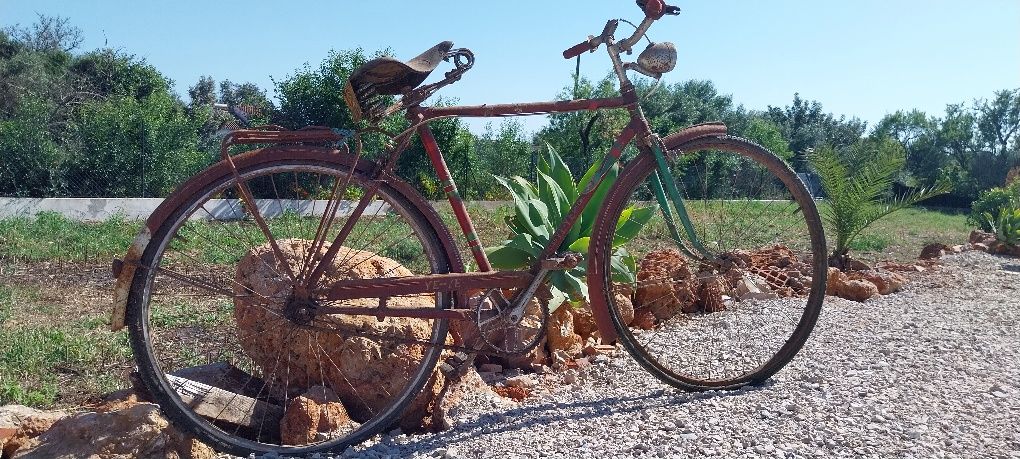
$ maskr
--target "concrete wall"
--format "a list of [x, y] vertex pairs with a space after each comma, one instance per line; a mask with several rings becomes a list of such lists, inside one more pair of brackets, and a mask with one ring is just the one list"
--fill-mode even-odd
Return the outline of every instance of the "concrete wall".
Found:
[[[54, 212], [73, 220], [82, 221], [101, 221], [117, 215], [129, 220], [146, 218], [163, 202], [162, 198], [0, 198], [0, 219], [29, 216], [44, 212]], [[285, 211], [305, 215], [321, 215], [327, 205], [325, 200], [310, 201], [292, 200], [255, 200], [261, 214], [267, 217], [275, 216]], [[233, 220], [243, 218], [244, 212], [242, 204], [237, 200], [212, 200], [193, 214], [192, 218], [199, 219]], [[365, 210], [368, 215], [389, 212], [389, 206], [384, 203], [376, 201]], [[342, 201], [337, 216], [346, 216], [357, 205], [356, 201]]]

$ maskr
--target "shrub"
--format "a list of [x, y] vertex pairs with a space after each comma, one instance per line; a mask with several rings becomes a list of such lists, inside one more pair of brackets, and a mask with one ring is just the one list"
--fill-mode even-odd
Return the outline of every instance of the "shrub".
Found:
[[[1020, 181], [1016, 181], [1012, 184], [1005, 187], [995, 188], [982, 192], [979, 198], [972, 205], [972, 211], [968, 218], [968, 222], [986, 232], [995, 232], [994, 223], [1000, 213], [1009, 207], [1020, 207]], [[986, 218], [986, 215], [994, 216], [996, 219], [992, 219]]]

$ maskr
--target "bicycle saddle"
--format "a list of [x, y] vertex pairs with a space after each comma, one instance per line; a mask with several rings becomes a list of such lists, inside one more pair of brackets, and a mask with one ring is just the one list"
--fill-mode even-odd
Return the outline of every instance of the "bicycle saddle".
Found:
[[391, 57], [381, 57], [370, 61], [357, 68], [351, 75], [349, 82], [354, 88], [358, 89], [366, 84], [374, 85], [374, 92], [380, 95], [399, 95], [406, 89], [411, 89], [421, 84], [438, 65], [452, 48], [453, 44], [451, 41], [444, 41], [431, 48], [418, 56], [406, 62], [400, 61]]
[[403, 62], [391, 57], [380, 57], [365, 63], [353, 71], [344, 88], [344, 98], [350, 108], [355, 121], [359, 121], [363, 117], [372, 118], [378, 108], [378, 100], [372, 101], [379, 95], [398, 95], [421, 84], [448, 54], [454, 44], [450, 41], [445, 41], [436, 45], [409, 61]]

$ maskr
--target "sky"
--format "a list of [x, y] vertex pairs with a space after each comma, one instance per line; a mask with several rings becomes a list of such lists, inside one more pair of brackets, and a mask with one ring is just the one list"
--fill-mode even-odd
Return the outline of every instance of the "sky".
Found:
[[[409, 59], [444, 39], [475, 51], [476, 66], [459, 82], [439, 92], [464, 104], [549, 101], [571, 82], [575, 63], [562, 58], [561, 51], [601, 31], [607, 19], [624, 18], [636, 23], [643, 16], [631, 0], [517, 1], [321, 1], [144, 1], [0, 0], [0, 26], [33, 23], [37, 14], [66, 16], [85, 33], [84, 50], [109, 46], [145, 59], [174, 81], [177, 92], [182, 94], [203, 75], [240, 82], [251, 81], [273, 94], [273, 84], [306, 64], [317, 67], [331, 49], [362, 48], [370, 52], [391, 47], [396, 58]], [[664, 84], [694, 79], [711, 79], [721, 93], [732, 95], [735, 102], [753, 110], [790, 105], [794, 94], [821, 102], [826, 112], [859, 117], [872, 125], [886, 114], [901, 109], [919, 109], [933, 115], [943, 115], [946, 105], [991, 97], [996, 90], [1020, 87], [1020, 0], [865, 0], [843, 1], [778, 0], [674, 1], [684, 12], [657, 22], [648, 33], [652, 40], [675, 42], [679, 56], [677, 68], [663, 78]], [[612, 66], [602, 50], [582, 56], [581, 73], [594, 79], [604, 77]], [[524, 121], [527, 131], [539, 130], [545, 119], [533, 117]], [[621, 23], [619, 37], [629, 27]], [[470, 124], [479, 130], [483, 121]]]

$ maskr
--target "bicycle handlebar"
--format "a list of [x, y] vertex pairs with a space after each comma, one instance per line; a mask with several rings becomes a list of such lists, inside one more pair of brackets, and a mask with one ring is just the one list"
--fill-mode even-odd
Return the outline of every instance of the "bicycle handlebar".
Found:
[[[638, 27], [633, 36], [620, 42], [624, 50], [629, 50], [632, 45], [637, 42], [651, 24], [665, 15], [677, 15], [681, 10], [677, 7], [669, 5], [662, 0], [636, 0], [637, 5], [645, 11], [646, 17]], [[565, 59], [571, 59], [587, 51], [594, 51], [600, 46], [612, 38], [619, 20], [610, 20], [599, 37], [592, 37], [564, 51], [563, 55]]]

